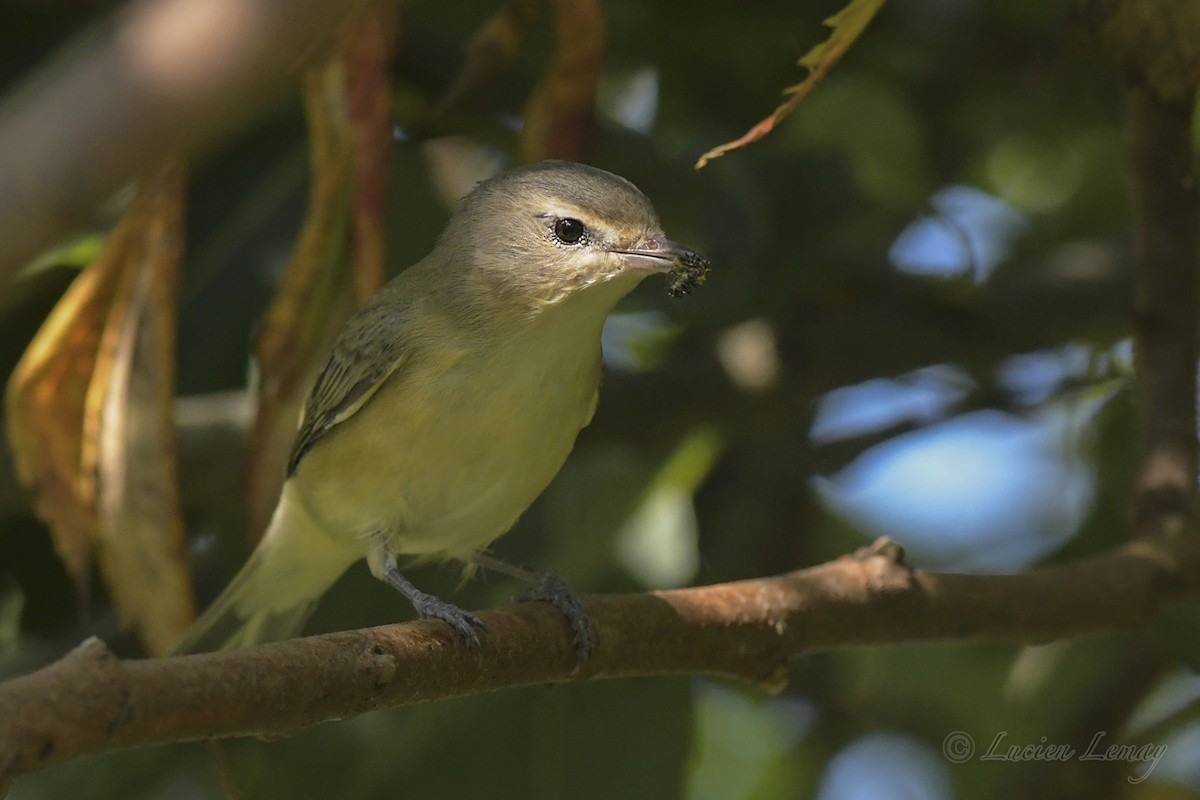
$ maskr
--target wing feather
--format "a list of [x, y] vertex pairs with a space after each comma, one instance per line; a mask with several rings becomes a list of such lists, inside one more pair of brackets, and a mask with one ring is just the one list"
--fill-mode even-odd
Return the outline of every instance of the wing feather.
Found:
[[348, 322], [321, 371], [307, 400], [297, 436], [288, 460], [287, 475], [291, 477], [306, 454], [332, 428], [350, 417], [365, 405], [385, 381], [399, 370], [411, 355], [411, 343], [405, 335], [406, 317], [400, 309], [382, 304], [365, 307]]

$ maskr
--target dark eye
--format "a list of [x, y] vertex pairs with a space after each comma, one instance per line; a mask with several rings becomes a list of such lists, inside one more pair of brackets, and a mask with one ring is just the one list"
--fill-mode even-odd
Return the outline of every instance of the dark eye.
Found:
[[576, 244], [583, 238], [586, 231], [584, 224], [580, 220], [573, 218], [559, 218], [554, 225], [554, 235], [561, 242], [565, 244]]

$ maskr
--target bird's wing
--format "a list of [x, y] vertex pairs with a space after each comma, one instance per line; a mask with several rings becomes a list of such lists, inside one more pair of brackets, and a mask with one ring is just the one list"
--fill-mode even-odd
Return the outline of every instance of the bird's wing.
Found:
[[411, 343], [403, 334], [405, 326], [404, 314], [398, 308], [379, 305], [365, 307], [348, 322], [320, 373], [306, 402], [298, 433], [288, 461], [287, 476], [293, 475], [304, 456], [332, 427], [347, 419], [364, 406], [385, 381], [407, 362], [411, 354]]

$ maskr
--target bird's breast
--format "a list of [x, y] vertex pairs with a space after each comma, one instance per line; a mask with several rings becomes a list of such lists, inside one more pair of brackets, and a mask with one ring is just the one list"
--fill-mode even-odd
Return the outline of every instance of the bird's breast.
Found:
[[467, 338], [421, 352], [406, 369], [390, 378], [361, 410], [329, 432], [304, 462], [296, 478], [303, 480], [315, 510], [329, 526], [359, 537], [385, 530], [399, 553], [465, 555], [484, 547], [508, 529], [558, 472], [594, 409], [601, 370], [599, 322], [587, 330], [580, 320], [561, 321], [549, 316], [505, 336]]

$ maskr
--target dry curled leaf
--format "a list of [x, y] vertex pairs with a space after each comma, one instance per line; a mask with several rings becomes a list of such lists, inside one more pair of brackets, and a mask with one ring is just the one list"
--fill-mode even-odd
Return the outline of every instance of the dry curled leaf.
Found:
[[776, 125], [789, 115], [795, 107], [824, 76], [858, 38], [871, 20], [882, 6], [886, 0], [853, 0], [840, 11], [824, 21], [825, 25], [833, 29], [828, 38], [811, 49], [798, 63], [809, 70], [808, 77], [803, 81], [784, 90], [787, 99], [768, 116], [736, 140], [718, 146], [703, 154], [697, 162], [696, 169], [702, 168], [713, 159], [757, 141], [774, 129]]
[[546, 159], [581, 160], [583, 145], [592, 127], [595, 104], [603, 69], [606, 41], [606, 24], [599, 0], [553, 0], [555, 48], [548, 68], [529, 98], [524, 109], [524, 123], [518, 149], [521, 163], [531, 163]]
[[389, 65], [399, 24], [392, 5], [381, 3], [371, 7], [346, 28], [332, 57], [304, 72], [303, 90], [310, 137], [311, 188], [307, 215], [281, 285], [268, 311], [257, 346], [259, 408], [250, 438], [249, 489], [251, 529], [256, 537], [264, 528], [283, 481], [285, 464], [305, 394], [344, 320], [383, 283], [383, 219], [391, 129]]
[[21, 479], [33, 489], [38, 515], [49, 524], [55, 544], [83, 598], [87, 595], [93, 555], [98, 556], [101, 571], [123, 626], [137, 630], [150, 653], [164, 653], [194, 616], [189, 576], [182, 546], [182, 525], [176, 481], [172, 408], [174, 385], [176, 290], [182, 249], [184, 184], [181, 170], [169, 168], [143, 187], [116, 227], [96, 262], [74, 282], [42, 327], [11, 377], [6, 398], [8, 428]]
[[56, 549], [73, 580], [81, 599], [90, 595], [90, 576], [96, 542], [96, 472], [94, 444], [85, 450], [83, 438], [85, 400], [96, 364], [99, 341], [120, 275], [116, 260], [108, 256], [80, 275], [62, 297], [33, 340], [9, 380], [6, 396], [7, 431], [20, 481], [32, 490], [37, 515], [49, 525]]

